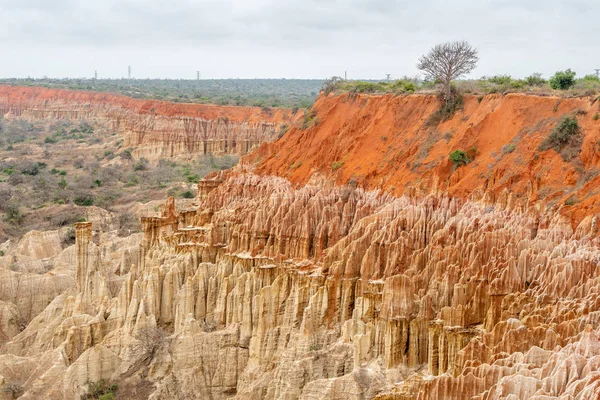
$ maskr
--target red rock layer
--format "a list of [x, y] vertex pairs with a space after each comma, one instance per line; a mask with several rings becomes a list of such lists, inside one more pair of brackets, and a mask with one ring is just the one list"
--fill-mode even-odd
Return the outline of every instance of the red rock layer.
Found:
[[[293, 129], [277, 142], [263, 147], [255, 153], [254, 160], [261, 161], [257, 173], [285, 177], [297, 184], [306, 184], [316, 172], [341, 184], [353, 181], [368, 189], [383, 189], [399, 195], [410, 185], [425, 191], [441, 191], [464, 199], [475, 190], [486, 190], [493, 200], [499, 198], [506, 190], [527, 201], [561, 205], [571, 197], [575, 204], [564, 210], [577, 224], [587, 216], [600, 212], [600, 194], [596, 189], [600, 183], [600, 121], [596, 116], [600, 109], [600, 103], [593, 98], [577, 98], [567, 99], [519, 94], [477, 96], [464, 96], [464, 109], [448, 121], [434, 127], [427, 126], [428, 117], [439, 107], [436, 97], [430, 95], [388, 96], [349, 95], [321, 96], [314, 106], [319, 123], [308, 129]], [[554, 150], [539, 151], [538, 147], [563, 116], [576, 116], [583, 133], [582, 152], [567, 162]], [[477, 152], [474, 162], [455, 170], [448, 155], [456, 149], [467, 151], [472, 148]]]

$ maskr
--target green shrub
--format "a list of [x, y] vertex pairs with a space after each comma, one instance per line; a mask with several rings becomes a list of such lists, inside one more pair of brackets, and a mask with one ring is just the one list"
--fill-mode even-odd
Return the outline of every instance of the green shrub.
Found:
[[340, 168], [344, 165], [344, 161], [337, 161], [332, 163], [332, 170], [334, 171]]
[[600, 77], [597, 76], [592, 74], [587, 74], [589, 75], [586, 75], [580, 80], [587, 81], [600, 83]]
[[471, 161], [467, 155], [467, 153], [461, 150], [454, 150], [449, 156], [450, 161], [457, 167], [461, 166], [466, 165]]
[[446, 100], [443, 93], [438, 93], [438, 99], [441, 105], [440, 108], [429, 117], [426, 122], [426, 126], [432, 127], [437, 125], [452, 118], [456, 112], [463, 108], [463, 98], [456, 88], [452, 87], [452, 95], [450, 99]]
[[313, 111], [307, 112], [305, 113], [303, 121], [301, 127], [303, 129], [307, 129], [317, 125], [320, 121], [316, 115], [316, 111], [312, 110]]
[[200, 181], [200, 176], [197, 174], [193, 174], [192, 173], [185, 175], [187, 183], [198, 183], [199, 179]]
[[352, 90], [353, 92], [362, 93], [372, 93], [377, 92], [380, 87], [379, 85], [374, 83], [368, 82], [359, 81], [354, 83], [354, 87]]
[[563, 71], [559, 71], [555, 73], [555, 75], [550, 78], [549, 83], [552, 88], [556, 90], [565, 90], [569, 89], [575, 85], [575, 79], [576, 73], [570, 69]]
[[118, 389], [118, 384], [109, 384], [102, 378], [99, 382], [93, 382], [89, 381], [85, 383], [88, 385], [88, 390], [86, 394], [81, 396], [82, 399], [115, 400], [115, 393]]
[[542, 74], [540, 73], [534, 73], [526, 78], [525, 79], [525, 83], [529, 86], [542, 86], [548, 82], [546, 80], [542, 78]]
[[148, 167], [148, 160], [144, 159], [146, 158], [140, 158], [133, 166], [133, 170], [136, 171], [143, 171], [147, 169]]
[[[340, 77], [334, 76], [325, 81], [321, 89], [324, 93], [326, 95], [336, 91], [340, 86], [342, 80]], [[298, 110], [296, 106], [295, 108], [295, 112], [293, 108], [292, 113], [295, 114]]]
[[510, 143], [502, 147], [502, 154], [507, 154], [511, 153], [515, 150], [516, 146], [514, 144]]
[[187, 190], [181, 194], [181, 197], [184, 198], [190, 199], [195, 197], [194, 193], [190, 190]]
[[20, 206], [16, 202], [12, 201], [7, 203], [4, 207], [4, 214], [5, 212], [4, 220], [11, 224], [18, 225], [21, 221], [23, 217]]
[[82, 194], [77, 196], [73, 199], [73, 203], [79, 206], [92, 206], [94, 203], [94, 197], [90, 194]]
[[539, 149], [543, 151], [552, 148], [559, 151], [561, 147], [569, 142], [574, 135], [578, 135], [580, 132], [580, 128], [576, 119], [572, 117], [564, 117], [558, 124], [544, 141], [540, 144]]
[[496, 75], [498, 76], [494, 76], [487, 78], [487, 82], [494, 83], [500, 85], [508, 85], [511, 83], [512, 79], [510, 75]]
[[0, 257], [3, 257], [5, 254], [5, 252], [1, 250], [0, 251]]
[[404, 89], [406, 92], [413, 93], [417, 90], [416, 85], [412, 82], [406, 82], [404, 85]]
[[573, 117], [564, 117], [558, 124], [544, 141], [539, 145], [538, 150], [543, 151], [550, 149], [553, 149], [558, 152], [559, 152], [564, 161], [570, 161], [578, 156], [581, 151], [581, 147], [583, 142], [583, 138], [581, 134], [581, 130], [575, 118]]
[[279, 131], [278, 138], [281, 138], [289, 129], [289, 125], [285, 124], [283, 124], [282, 126], [281, 124]]
[[124, 160], [130, 160], [133, 158], [132, 155], [132, 150], [130, 149], [125, 149], [127, 150], [123, 150], [120, 154], [119, 152], [119, 157]]
[[54, 144], [58, 142], [58, 139], [52, 136], [51, 136], [44, 138], [44, 143], [50, 144]]
[[600, 115], [597, 113], [593, 116], [593, 120], [595, 121], [599, 119], [600, 119]]

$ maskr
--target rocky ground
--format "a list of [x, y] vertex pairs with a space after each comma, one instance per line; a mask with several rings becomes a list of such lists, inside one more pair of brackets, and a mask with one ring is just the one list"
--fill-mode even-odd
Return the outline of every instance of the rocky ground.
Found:
[[[231, 170], [212, 174], [199, 181], [195, 198], [185, 202], [169, 198], [156, 212], [141, 219], [142, 233], [121, 237], [116, 226], [100, 212], [75, 225], [76, 243], [63, 249], [55, 232], [35, 233], [9, 249], [0, 262], [17, 254], [29, 257], [28, 270], [11, 271], [9, 266], [0, 268], [0, 338], [0, 380], [24, 399], [71, 399], [75, 398], [226, 399], [594, 399], [600, 396], [598, 362], [600, 355], [598, 306], [599, 262], [596, 179], [599, 133], [594, 99], [560, 99], [518, 95], [466, 98], [464, 110], [436, 127], [426, 123], [436, 108], [434, 96], [343, 96], [320, 97], [311, 115], [276, 142], [259, 148]], [[576, 119], [580, 127], [575, 156], [541, 145], [565, 115]], [[449, 153], [474, 147], [467, 164], [452, 164]]]

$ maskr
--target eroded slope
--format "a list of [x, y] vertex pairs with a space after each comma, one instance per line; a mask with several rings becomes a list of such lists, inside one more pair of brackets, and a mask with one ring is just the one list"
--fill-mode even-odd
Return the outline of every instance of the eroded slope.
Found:
[[[120, 382], [116, 395], [124, 398], [181, 399], [368, 399], [594, 399], [598, 397], [599, 323], [598, 221], [595, 211], [596, 103], [583, 99], [562, 100], [554, 112], [558, 99], [511, 95], [467, 100], [465, 114], [433, 129], [422, 125], [436, 108], [434, 97], [322, 97], [315, 107], [321, 123], [309, 129], [294, 128], [274, 145], [264, 146], [231, 171], [212, 175], [198, 184], [198, 196], [188, 209], [177, 211], [172, 199], [166, 203], [160, 216], [141, 218], [145, 236], [118, 241], [85, 223], [77, 224], [75, 286], [57, 296], [20, 334], [3, 327], [11, 339], [1, 348], [0, 377], [24, 386], [23, 398], [74, 398], [86, 391], [86, 382]], [[567, 114], [576, 116], [582, 127], [583, 150], [567, 162], [554, 150], [537, 150], [552, 127], [537, 122]], [[447, 159], [451, 150], [476, 146], [479, 153], [472, 164], [454, 169]], [[499, 157], [492, 154], [516, 138], [515, 149]], [[448, 139], [437, 139], [437, 130], [457, 129]], [[561, 200], [568, 194], [576, 194], [579, 201], [569, 206]], [[419, 156], [428, 169], [415, 164]]]

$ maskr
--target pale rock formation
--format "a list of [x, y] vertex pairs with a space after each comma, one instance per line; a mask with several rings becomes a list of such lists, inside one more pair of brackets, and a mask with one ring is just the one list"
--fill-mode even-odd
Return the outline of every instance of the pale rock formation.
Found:
[[[147, 387], [144, 395], [154, 399], [264, 399], [384, 398], [393, 399], [544, 399], [595, 396], [598, 333], [595, 288], [600, 278], [596, 266], [600, 255], [596, 238], [575, 233], [558, 218], [538, 213], [536, 209], [511, 210], [506, 203], [489, 204], [482, 200], [463, 201], [438, 195], [400, 198], [350, 187], [292, 187], [286, 179], [242, 174], [207, 178], [195, 203], [179, 211], [171, 198], [157, 217], [143, 218], [144, 238], [133, 246], [128, 242], [94, 242], [91, 223], [77, 223], [76, 287], [56, 297], [24, 330], [3, 346], [0, 375], [16, 355], [48, 367], [20, 378], [26, 385], [25, 398], [71, 398], [82, 393], [86, 381], [104, 379], [121, 383], [122, 387]], [[140, 332], [159, 326], [167, 332], [150, 361], [140, 350]], [[114, 255], [108, 248], [120, 248]]]

